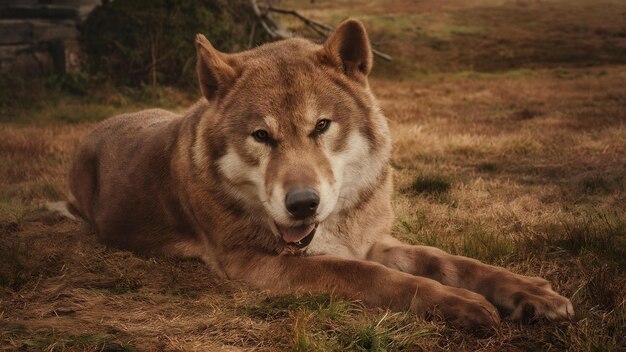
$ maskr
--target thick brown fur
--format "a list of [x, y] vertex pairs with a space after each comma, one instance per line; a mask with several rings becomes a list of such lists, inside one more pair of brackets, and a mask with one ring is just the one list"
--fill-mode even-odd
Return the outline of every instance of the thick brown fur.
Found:
[[[321, 47], [302, 39], [290, 39], [236, 54], [219, 53], [201, 34], [196, 39], [198, 57], [197, 70], [203, 98], [181, 116], [162, 110], [149, 110], [114, 117], [101, 123], [83, 142], [70, 173], [70, 208], [93, 225], [102, 243], [143, 253], [200, 257], [221, 276], [280, 292], [333, 292], [342, 297], [362, 300], [365, 304], [425, 314], [435, 313], [463, 327], [498, 325], [501, 312], [513, 319], [546, 318], [555, 320], [569, 318], [574, 314], [570, 301], [553, 291], [547, 280], [526, 277], [464, 257], [450, 255], [436, 248], [404, 245], [390, 236], [393, 217], [391, 205], [392, 183], [390, 160], [391, 143], [387, 122], [369, 88], [367, 77], [372, 67], [372, 53], [365, 30], [359, 22], [348, 19]], [[306, 220], [292, 218], [283, 203], [286, 193], [301, 188], [313, 189], [321, 195], [317, 213]], [[317, 226], [312, 242], [306, 248], [295, 248], [284, 240], [282, 227]], [[331, 121], [326, 131], [316, 130], [322, 120]], [[265, 130], [269, 139], [258, 140], [254, 133]]]

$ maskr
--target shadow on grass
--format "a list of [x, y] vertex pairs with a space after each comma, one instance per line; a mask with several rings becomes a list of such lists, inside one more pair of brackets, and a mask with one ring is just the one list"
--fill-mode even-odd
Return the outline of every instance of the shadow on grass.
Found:
[[546, 253], [546, 252], [564, 250], [573, 256], [581, 256], [591, 254], [602, 261], [610, 264], [621, 270], [626, 270], [626, 218], [617, 214], [597, 213], [579, 214], [573, 219], [557, 223], [545, 225], [534, 233], [521, 240], [519, 245], [521, 252]]

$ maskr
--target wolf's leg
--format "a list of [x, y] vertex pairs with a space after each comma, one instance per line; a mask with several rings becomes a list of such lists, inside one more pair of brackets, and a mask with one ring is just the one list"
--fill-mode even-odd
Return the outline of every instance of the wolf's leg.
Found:
[[430, 278], [449, 286], [463, 288], [480, 294], [484, 296], [499, 309], [502, 314], [513, 320], [521, 320], [544, 317], [553, 320], [559, 320], [573, 317], [574, 312], [571, 302], [566, 298], [553, 291], [549, 282], [541, 278], [524, 276], [513, 273], [503, 268], [484, 264], [477, 260], [461, 256], [452, 255], [436, 248], [425, 246], [414, 246], [403, 244], [393, 239], [388, 239], [372, 246], [366, 259], [381, 263], [390, 268], [415, 275]]
[[301, 291], [315, 293], [334, 293], [341, 297], [360, 300], [369, 306], [387, 307], [397, 311], [412, 311], [421, 315], [431, 313], [440, 314], [447, 320], [457, 325], [468, 328], [477, 327], [491, 327], [499, 323], [499, 316], [496, 309], [482, 296], [464, 289], [449, 287], [427, 278], [418, 277], [387, 268], [379, 264], [365, 261], [348, 260], [327, 256], [298, 257], [294, 256], [272, 256], [258, 253], [238, 252], [221, 258], [220, 263], [226, 275], [231, 279], [240, 280], [257, 287], [271, 290], [278, 293]]

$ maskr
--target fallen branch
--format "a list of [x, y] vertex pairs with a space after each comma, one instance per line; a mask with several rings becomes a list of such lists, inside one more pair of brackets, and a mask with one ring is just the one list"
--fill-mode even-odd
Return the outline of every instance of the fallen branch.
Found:
[[[261, 25], [270, 36], [274, 39], [286, 39], [294, 37], [294, 33], [285, 28], [278, 22], [272, 18], [271, 13], [275, 13], [294, 16], [302, 21], [307, 26], [312, 29], [317, 33], [325, 38], [334, 30], [334, 27], [307, 17], [294, 10], [289, 10], [277, 8], [272, 6], [271, 1], [266, 5], [262, 7], [263, 11], [261, 9], [258, 5], [256, 0], [251, 0], [251, 4], [254, 12], [258, 19]], [[375, 56], [387, 61], [392, 61], [392, 57], [376, 49], [371, 49]]]

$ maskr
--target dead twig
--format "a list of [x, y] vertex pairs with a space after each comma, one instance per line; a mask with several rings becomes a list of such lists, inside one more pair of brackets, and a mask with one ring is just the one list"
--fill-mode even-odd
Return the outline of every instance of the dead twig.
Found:
[[[275, 13], [293, 16], [299, 19], [307, 26], [312, 29], [318, 34], [325, 38], [334, 30], [334, 27], [307, 17], [294, 10], [290, 10], [273, 7], [270, 0], [267, 5], [260, 7], [259, 6], [256, 0], [251, 0], [251, 4], [254, 12], [258, 19], [261, 25], [270, 36], [274, 39], [286, 39], [294, 37], [294, 33], [285, 28], [278, 22], [271, 17], [271, 13]], [[392, 57], [376, 49], [372, 49], [372, 52], [378, 57], [387, 61], [392, 61]]]
[[270, 36], [274, 39], [286, 39], [290, 38], [295, 35], [286, 29], [272, 18], [268, 10], [268, 9], [272, 8], [271, 4], [263, 8], [266, 10], [262, 12], [258, 5], [256, 0], [251, 0], [251, 4], [254, 12], [258, 19], [261, 25]]

